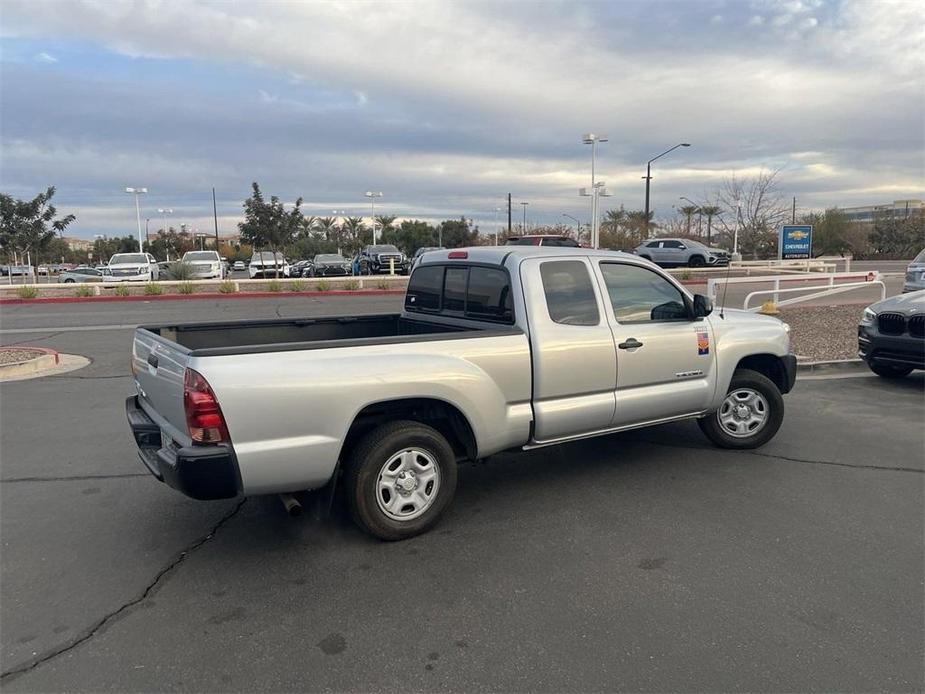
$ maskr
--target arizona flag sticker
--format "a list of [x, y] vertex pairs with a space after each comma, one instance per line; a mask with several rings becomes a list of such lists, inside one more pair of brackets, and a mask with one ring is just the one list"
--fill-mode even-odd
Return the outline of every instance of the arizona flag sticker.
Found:
[[696, 331], [698, 355], [708, 355], [710, 347], [709, 335], [707, 329], [697, 328]]

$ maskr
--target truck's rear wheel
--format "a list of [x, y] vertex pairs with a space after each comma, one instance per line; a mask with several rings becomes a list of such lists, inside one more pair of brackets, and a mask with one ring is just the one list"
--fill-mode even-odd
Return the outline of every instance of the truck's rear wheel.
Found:
[[697, 421], [705, 435], [716, 445], [723, 448], [738, 449], [756, 448], [768, 442], [777, 432], [783, 420], [784, 406], [782, 395], [775, 384], [762, 374], [748, 369], [736, 369], [725, 398], [717, 411]]
[[408, 538], [429, 530], [437, 521], [451, 501], [456, 487], [457, 469], [453, 450], [444, 437], [433, 428], [415, 421], [397, 421], [380, 426], [362, 438], [349, 454], [345, 474], [346, 491], [353, 518], [360, 527], [376, 537], [385, 540], [398, 540]]

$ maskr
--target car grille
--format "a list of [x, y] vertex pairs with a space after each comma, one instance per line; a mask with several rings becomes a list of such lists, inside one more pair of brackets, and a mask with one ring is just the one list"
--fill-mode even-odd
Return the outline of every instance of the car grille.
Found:
[[925, 316], [919, 315], [911, 317], [908, 321], [908, 329], [911, 336], [922, 339], [925, 338]]
[[886, 335], [901, 335], [905, 330], [906, 319], [902, 314], [894, 313], [882, 313], [878, 315], [878, 328], [880, 333]]
[[112, 271], [113, 276], [134, 276], [141, 273], [139, 270], [125, 269], [118, 269]]
[[401, 255], [393, 254], [379, 254], [378, 259], [380, 264], [389, 264], [390, 259], [394, 259], [397, 265], [401, 262]]

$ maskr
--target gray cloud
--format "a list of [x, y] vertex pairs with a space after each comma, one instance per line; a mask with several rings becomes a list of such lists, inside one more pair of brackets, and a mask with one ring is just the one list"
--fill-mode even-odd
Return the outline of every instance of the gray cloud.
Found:
[[7, 41], [85, 42], [82, 50], [112, 53], [91, 66], [69, 64], [62, 50], [48, 49], [60, 62], [2, 63], [3, 188], [24, 194], [49, 183], [58, 184], [62, 200], [83, 208], [79, 229], [114, 228], [128, 206], [119, 192], [124, 185], [149, 185], [152, 205], [189, 206], [191, 216], [213, 184], [222, 191], [222, 214], [232, 220], [253, 179], [287, 200], [303, 194], [313, 207], [364, 210], [361, 192], [370, 186], [387, 190], [386, 206], [402, 215], [472, 215], [486, 219], [508, 191], [531, 202], [531, 217], [550, 220], [585, 208], [575, 189], [586, 184], [588, 151], [578, 141], [584, 130], [604, 130], [612, 139], [601, 151], [600, 167], [619, 203], [640, 208], [645, 160], [682, 138], [696, 145], [658, 163], [654, 187], [657, 209], [666, 214], [680, 195], [695, 196], [716, 186], [729, 171], [784, 166], [783, 186], [809, 207], [865, 203], [923, 195], [923, 57], [924, 30], [911, 3], [825, 3], [815, 0], [646, 4], [508, 3], [263, 3], [259, 5], [131, 3], [44, 3], [9, 0], [3, 4]]

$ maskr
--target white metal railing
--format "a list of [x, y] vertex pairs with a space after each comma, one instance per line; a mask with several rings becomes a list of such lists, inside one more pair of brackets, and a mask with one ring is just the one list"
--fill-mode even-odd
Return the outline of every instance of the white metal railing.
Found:
[[[804, 285], [797, 287], [781, 288], [781, 282], [808, 282], [808, 278], [789, 275], [725, 278], [712, 278], [708, 280], [707, 294], [716, 302], [720, 285], [724, 285], [724, 290], [730, 284], [773, 284], [773, 288], [756, 290], [747, 294], [743, 302], [743, 309], [757, 311], [759, 307], [749, 308], [750, 301], [754, 296], [770, 295], [779, 307], [834, 295], [861, 288], [880, 286], [881, 299], [886, 298], [886, 288], [878, 270], [865, 273], [830, 273], [822, 276], [816, 275], [811, 279], [826, 280], [823, 284]], [[790, 299], [779, 301], [779, 294], [794, 294], [810, 292]]]

